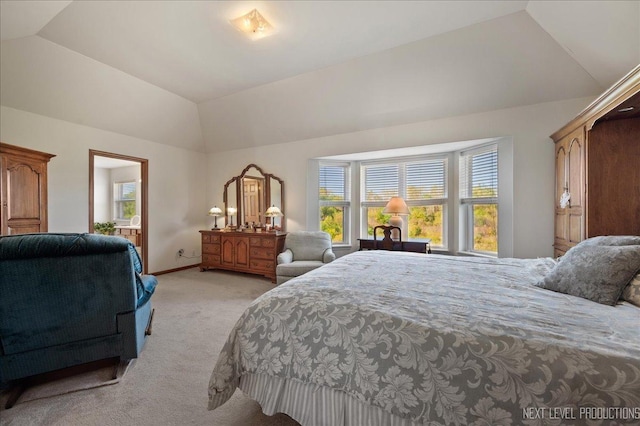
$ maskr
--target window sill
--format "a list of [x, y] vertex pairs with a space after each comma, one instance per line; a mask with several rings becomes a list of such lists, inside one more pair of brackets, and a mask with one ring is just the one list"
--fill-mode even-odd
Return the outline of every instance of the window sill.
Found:
[[459, 250], [458, 255], [473, 257], [489, 258], [493, 258], [494, 259], [498, 257], [496, 253], [496, 255], [485, 253], [480, 252], [464, 251], [460, 251]]
[[351, 249], [352, 247], [352, 245], [350, 244], [332, 244], [332, 249]]

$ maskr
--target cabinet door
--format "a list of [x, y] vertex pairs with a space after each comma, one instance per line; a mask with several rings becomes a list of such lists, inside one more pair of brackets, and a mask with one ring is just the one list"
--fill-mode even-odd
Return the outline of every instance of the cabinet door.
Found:
[[569, 135], [567, 150], [567, 162], [568, 190], [571, 195], [570, 205], [568, 211], [567, 233], [569, 245], [573, 246], [584, 239], [584, 227], [585, 223], [584, 218], [586, 190], [585, 159], [585, 149], [584, 128], [581, 128]]
[[555, 236], [554, 241], [556, 247], [561, 246], [565, 246], [568, 244], [567, 225], [567, 209], [560, 206], [560, 199], [565, 190], [568, 189], [567, 160], [567, 140], [564, 139], [556, 144], [556, 153], [555, 157], [556, 175], [555, 204]]
[[20, 159], [7, 155], [2, 162], [2, 185], [3, 199], [2, 234], [20, 234], [47, 231], [47, 217], [46, 206], [47, 202], [46, 191], [46, 163], [36, 160]]
[[[584, 239], [585, 219], [586, 181], [586, 168], [584, 127], [581, 127], [563, 138], [556, 143], [555, 165], [556, 169], [554, 247], [563, 252]], [[571, 195], [567, 207], [561, 207], [560, 198], [566, 190]]]
[[249, 259], [249, 237], [236, 237], [234, 242], [235, 256], [235, 266], [243, 268], [249, 268], [250, 264]]
[[223, 236], [221, 240], [221, 262], [224, 266], [228, 266], [233, 267], [235, 264], [235, 255], [234, 245], [235, 241], [233, 236]]

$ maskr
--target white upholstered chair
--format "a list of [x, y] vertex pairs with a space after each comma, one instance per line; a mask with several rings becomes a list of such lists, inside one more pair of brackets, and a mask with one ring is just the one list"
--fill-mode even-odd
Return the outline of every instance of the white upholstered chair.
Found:
[[331, 238], [328, 233], [320, 231], [300, 231], [287, 233], [284, 251], [278, 255], [276, 271], [277, 279], [277, 284], [281, 284], [289, 280], [319, 267], [336, 259], [336, 257], [332, 250]]

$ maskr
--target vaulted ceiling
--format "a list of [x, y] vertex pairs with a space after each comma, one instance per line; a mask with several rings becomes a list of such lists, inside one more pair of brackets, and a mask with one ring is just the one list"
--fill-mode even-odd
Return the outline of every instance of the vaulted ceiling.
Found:
[[[225, 2], [203, 1], [0, 1], [0, 103], [5, 106], [188, 149], [210, 151], [265, 145], [444, 117], [598, 94], [640, 62], [640, 4], [636, 1], [297, 1]], [[251, 42], [228, 22], [256, 7], [275, 26], [275, 35]]]

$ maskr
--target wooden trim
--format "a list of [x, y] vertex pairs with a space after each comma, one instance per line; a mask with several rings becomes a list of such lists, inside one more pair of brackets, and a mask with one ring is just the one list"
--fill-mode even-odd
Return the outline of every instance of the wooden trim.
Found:
[[199, 263], [197, 264], [189, 265], [177, 268], [176, 268], [165, 270], [150, 273], [152, 274], [150, 275], [156, 275], [154, 276], [161, 275], [176, 272], [189, 269], [195, 268], [199, 268], [201, 264]]
[[142, 190], [141, 210], [142, 222], [141, 230], [142, 232], [142, 251], [143, 273], [148, 273], [148, 258], [149, 246], [148, 242], [149, 228], [148, 218], [149, 202], [149, 193], [148, 189], [149, 183], [149, 172], [148, 159], [113, 153], [90, 149], [89, 154], [89, 233], [93, 233], [94, 213], [94, 178], [93, 174], [94, 168], [94, 157], [98, 156], [124, 160], [140, 163], [141, 168]]
[[557, 141], [579, 127], [587, 124], [586, 130], [589, 131], [597, 120], [615, 108], [623, 101], [640, 90], [640, 64], [631, 71], [595, 100], [573, 119], [567, 124], [552, 134], [551, 137], [554, 141]]
[[23, 158], [28, 158], [36, 160], [43, 160], [47, 162], [52, 158], [56, 156], [55, 154], [51, 154], [39, 151], [0, 142], [0, 152], [5, 153], [3, 154], [17, 155]]

